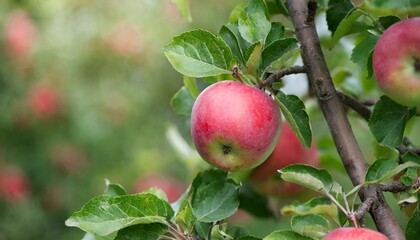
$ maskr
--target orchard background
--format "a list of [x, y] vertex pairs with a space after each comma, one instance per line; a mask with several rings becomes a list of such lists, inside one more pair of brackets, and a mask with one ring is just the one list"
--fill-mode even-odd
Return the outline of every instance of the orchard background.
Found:
[[[261, 239], [275, 239], [276, 235], [266, 236], [274, 231], [285, 229], [289, 239], [301, 239], [302, 235], [319, 238], [340, 225], [353, 226], [324, 194], [329, 183], [322, 181], [322, 192], [306, 189], [293, 193], [286, 192], [275, 196], [264, 196], [250, 183], [246, 172], [228, 173], [212, 169], [195, 151], [190, 132], [190, 115], [194, 98], [206, 87], [222, 79], [235, 79], [231, 65], [203, 76], [200, 65], [194, 66], [187, 61], [180, 65], [176, 50], [194, 29], [201, 45], [219, 34], [231, 52], [230, 56], [240, 69], [239, 80], [258, 86], [269, 75], [260, 73], [260, 62], [269, 63], [272, 72], [303, 65], [295, 34], [298, 30], [293, 26], [287, 4], [283, 1], [272, 0], [232, 1], [135, 0], [115, 1], [5, 1], [0, 2], [0, 172], [0, 239], [125, 239], [157, 239], [160, 234], [178, 239]], [[385, 187], [400, 178], [392, 176], [400, 172], [402, 182], [409, 186], [418, 179], [420, 136], [420, 122], [413, 109], [396, 103], [383, 95], [372, 74], [371, 54], [377, 40], [384, 30], [395, 22], [420, 15], [420, 2], [415, 0], [393, 1], [308, 1], [314, 19], [327, 65], [364, 159], [370, 166], [370, 181]], [[344, 193], [354, 193], [349, 198], [350, 206], [357, 210], [361, 202], [342, 162], [343, 155], [339, 155], [323, 113], [318, 105], [317, 94], [310, 89], [304, 69], [265, 86], [274, 92], [281, 91], [279, 96], [283, 104], [282, 113], [287, 114], [303, 142], [316, 146], [319, 158], [318, 168], [326, 169], [334, 182], [342, 186], [343, 190], [333, 192], [340, 203]], [[395, 194], [384, 192], [385, 199], [407, 239], [417, 236], [420, 219], [416, 188], [407, 187]], [[103, 222], [87, 218], [85, 213], [102, 217], [99, 206], [106, 203], [126, 214], [128, 210], [112, 201], [128, 204], [136, 203], [139, 208], [150, 205], [162, 207], [166, 210], [134, 216], [132, 220], [109, 217], [112, 223], [121, 224], [121, 228], [112, 228]], [[236, 32], [230, 28], [240, 17], [250, 20], [241, 27], [261, 33], [261, 24], [269, 24], [269, 29], [279, 30], [270, 42], [283, 41], [276, 50], [280, 55], [264, 48], [270, 44], [261, 41], [249, 42], [244, 30]], [[208, 210], [199, 203], [207, 198], [222, 202], [213, 215], [206, 215]], [[214, 181], [232, 196], [225, 202], [209, 184]], [[308, 170], [305, 179], [325, 179], [326, 173]], [[371, 229], [378, 227], [364, 208], [365, 226]], [[152, 184], [165, 191], [167, 196], [158, 190], [147, 190], [152, 193], [129, 195], [144, 190]], [[248, 44], [232, 42], [243, 34]], [[315, 197], [319, 202], [301, 206], [297, 202], [304, 203]], [[179, 204], [174, 203], [184, 190], [188, 192]], [[390, 227], [386, 235], [402, 237]], [[187, 233], [185, 237], [169, 235], [180, 232]], [[287, 180], [299, 182], [299, 177], [292, 176]], [[387, 114], [396, 112], [392, 119], [386, 118]], [[370, 111], [376, 116], [368, 122]], [[72, 228], [67, 226], [76, 226], [89, 233]], [[303, 171], [300, 167], [288, 173]], [[334, 122], [335, 109], [330, 109]], [[236, 54], [243, 51], [243, 60]]]

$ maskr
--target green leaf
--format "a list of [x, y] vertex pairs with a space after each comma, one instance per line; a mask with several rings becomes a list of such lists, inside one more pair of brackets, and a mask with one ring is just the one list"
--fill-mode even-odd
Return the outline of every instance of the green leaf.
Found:
[[195, 229], [197, 233], [200, 237], [204, 239], [208, 239], [208, 236], [212, 228], [212, 223], [197, 222], [195, 225]]
[[178, 91], [172, 98], [170, 103], [174, 111], [178, 114], [189, 117], [191, 113], [195, 100], [191, 95], [187, 88], [183, 85]]
[[284, 25], [280, 22], [272, 22], [271, 25], [271, 29], [265, 40], [265, 46], [269, 46], [272, 43], [285, 37], [285, 29]]
[[418, 164], [420, 164], [420, 156], [419, 156], [415, 154], [410, 152], [407, 152], [403, 155], [402, 160], [405, 164], [405, 162], [410, 162], [408, 161], [414, 162]]
[[176, 37], [174, 37], [172, 42], [164, 47], [164, 51], [165, 55], [175, 69], [182, 74], [192, 77], [203, 77], [214, 76], [222, 74], [230, 74], [233, 63], [233, 55], [227, 43], [221, 38], [216, 36], [205, 30], [198, 29], [188, 32], [186, 32]]
[[194, 227], [195, 223], [196, 223], [196, 219], [192, 211], [192, 208], [190, 204], [186, 204], [188, 205], [181, 211], [176, 215], [176, 223], [181, 226], [189, 232], [191, 232]]
[[245, 65], [244, 55], [242, 51], [241, 44], [240, 46], [239, 40], [237, 36], [231, 29], [224, 25], [221, 28], [219, 31], [218, 35], [220, 35], [222, 39], [226, 42], [232, 51], [233, 54], [241, 65]]
[[194, 78], [189, 77], [184, 75], [184, 77], [183, 81], [184, 85], [188, 90], [192, 97], [195, 99], [197, 98], [200, 92], [200, 91], [197, 86], [196, 79]]
[[102, 236], [106, 236], [127, 227], [138, 224], [143, 224], [158, 223], [165, 224], [167, 219], [171, 219], [174, 213], [168, 202], [163, 201], [154, 195], [149, 193], [144, 194], [137, 194], [112, 197], [108, 195], [101, 195], [94, 198], [84, 205], [80, 211], [76, 212], [65, 222], [66, 226], [77, 227], [87, 232], [93, 233]]
[[406, 240], [417, 240], [420, 234], [420, 227], [419, 229], [420, 223], [420, 204], [418, 204], [415, 210], [410, 218], [407, 223], [405, 230], [405, 234]]
[[236, 239], [237, 240], [262, 240], [262, 239], [257, 237], [251, 236], [243, 236]]
[[258, 42], [254, 44], [249, 48], [249, 53], [248, 50], [246, 54], [247, 56], [246, 69], [248, 73], [254, 76], [257, 76], [258, 72], [256, 71], [258, 70], [261, 63], [262, 46], [262, 42]]
[[281, 178], [286, 181], [298, 184], [306, 187], [316, 191], [329, 193], [332, 188], [333, 182], [331, 175], [325, 170], [321, 170], [314, 167], [308, 165], [298, 164], [293, 164], [284, 168], [279, 171], [281, 174]]
[[125, 195], [127, 194], [125, 189], [120, 185], [118, 184], [110, 183], [109, 180], [106, 179], [106, 189], [104, 193], [105, 194], [110, 195], [111, 197], [122, 196], [120, 195]]
[[306, 215], [302, 215], [294, 216], [291, 220], [291, 227], [294, 231], [303, 235], [311, 237], [320, 238], [324, 236], [330, 229], [329, 223], [327, 219], [324, 217], [320, 215], [313, 214], [310, 214]]
[[143, 224], [131, 226], [118, 231], [118, 234], [114, 240], [133, 240], [137, 239], [146, 240], [155, 240], [159, 239], [160, 236], [168, 231], [168, 227], [166, 225], [158, 223], [154, 223], [150, 224]]
[[400, 178], [401, 181], [404, 185], [409, 186], [417, 179], [417, 174], [418, 170], [414, 167], [410, 167], [406, 169], [406, 171]]
[[403, 170], [409, 167], [416, 167], [420, 166], [420, 165], [416, 163], [411, 161], [398, 165], [398, 163], [396, 160], [384, 159], [378, 159], [370, 166], [367, 172], [366, 177], [366, 181], [370, 183], [379, 183], [383, 181], [384, 180], [388, 179], [397, 174]]
[[305, 110], [305, 106], [303, 102], [296, 96], [292, 95], [286, 95], [282, 92], [280, 90], [276, 96], [276, 101], [280, 107], [281, 110], [284, 116], [296, 134], [302, 144], [307, 147], [310, 147], [312, 142], [312, 134], [311, 127], [309, 121], [309, 117]]
[[244, 184], [240, 189], [239, 191], [239, 195], [240, 203], [239, 208], [243, 209], [248, 212], [252, 214], [253, 216], [261, 218], [274, 217], [274, 215], [272, 211], [269, 207], [268, 198], [258, 193], [248, 184]]
[[331, 41], [331, 48], [334, 47], [337, 42], [344, 36], [350, 33], [353, 33], [353, 28], [354, 30], [355, 23], [358, 18], [363, 15], [363, 12], [358, 10], [354, 10], [356, 11], [351, 11], [339, 24], [337, 27], [336, 31], [333, 33]]
[[379, 17], [378, 21], [377, 22], [381, 25], [381, 29], [379, 29], [383, 31], [385, 30], [394, 24], [400, 21], [401, 19], [395, 16], [389, 15], [391, 16], [385, 16]]
[[330, 0], [328, 3], [328, 9], [326, 12], [326, 16], [328, 27], [332, 34], [334, 34], [341, 21], [344, 19], [353, 8], [354, 7], [350, 0]]
[[241, 35], [247, 42], [252, 43], [265, 40], [271, 28], [271, 24], [269, 20], [269, 16], [267, 8], [265, 2], [262, 0], [250, 0], [249, 4], [245, 7], [243, 12], [240, 15], [238, 22]]
[[377, 142], [381, 144], [389, 147], [394, 148], [398, 147], [402, 142], [403, 137], [405, 128], [407, 123], [410, 118], [414, 116], [416, 112], [416, 108], [410, 108], [399, 104], [395, 102], [385, 95], [380, 98], [380, 100], [375, 104], [372, 115], [369, 121], [369, 126], [370, 130]]
[[330, 199], [321, 197], [317, 197], [319, 198], [314, 198], [304, 203], [303, 204], [295, 200], [292, 204], [284, 206], [281, 210], [281, 214], [286, 215], [290, 214], [295, 215], [320, 214], [329, 217], [333, 219], [337, 217], [338, 212], [337, 207], [334, 203], [332, 203]]
[[353, 50], [351, 56], [351, 60], [355, 63], [359, 65], [362, 69], [363, 71], [367, 67], [370, 54], [372, 53], [374, 49], [379, 38], [379, 36], [373, 35], [368, 35], [366, 38], [359, 42]]
[[211, 222], [221, 220], [226, 218], [230, 216], [235, 213], [239, 205], [239, 193], [238, 195], [239, 186], [232, 181], [218, 180], [220, 181], [213, 182], [205, 186], [202, 186], [198, 188], [194, 195], [191, 203], [193, 212], [198, 221], [205, 222]]
[[313, 239], [299, 234], [293, 231], [287, 230], [279, 230], [281, 231], [276, 231], [263, 238], [263, 240], [277, 240], [281, 239], [290, 240], [311, 240]]
[[186, 19], [190, 22], [192, 21], [191, 12], [190, 14], [189, 0], [171, 0], [176, 6], [182, 17]]
[[298, 41], [294, 38], [284, 38], [286, 39], [281, 39], [273, 42], [264, 49], [262, 53], [262, 68], [265, 69], [271, 66], [271, 64], [275, 62], [279, 59], [285, 54], [297, 48], [297, 45]]
[[240, 3], [236, 5], [231, 12], [229, 18], [229, 23], [238, 23], [240, 16], [244, 10], [244, 9], [246, 6], [246, 4], [244, 3]]

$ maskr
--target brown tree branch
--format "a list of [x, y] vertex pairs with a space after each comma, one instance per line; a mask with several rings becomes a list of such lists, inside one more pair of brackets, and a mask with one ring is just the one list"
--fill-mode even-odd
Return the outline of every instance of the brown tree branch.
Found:
[[261, 88], [272, 85], [275, 81], [277, 81], [283, 77], [287, 75], [303, 73], [306, 73], [306, 67], [304, 66], [291, 66], [293, 67], [285, 68], [273, 73], [266, 79], [259, 84], [260, 89]]
[[420, 177], [419, 177], [409, 186], [407, 186], [403, 184], [398, 182], [389, 184], [380, 184], [380, 189], [383, 191], [395, 193], [402, 192], [412, 188], [419, 188], [420, 186]]
[[[364, 182], [364, 179], [368, 166], [357, 143], [348, 120], [346, 114], [338, 97], [321, 48], [315, 25], [313, 22], [307, 22], [308, 16], [308, 8], [306, 0], [287, 0], [288, 9], [295, 29], [297, 37], [301, 45], [301, 53], [304, 64], [307, 68], [307, 75], [315, 95], [329, 127], [338, 152], [346, 170], [355, 186]], [[404, 239], [403, 233], [395, 217], [387, 204], [381, 191], [377, 185], [365, 186], [359, 193], [363, 203], [363, 201], [370, 198], [376, 199], [369, 211], [373, 218], [378, 230], [386, 235], [391, 239]]]

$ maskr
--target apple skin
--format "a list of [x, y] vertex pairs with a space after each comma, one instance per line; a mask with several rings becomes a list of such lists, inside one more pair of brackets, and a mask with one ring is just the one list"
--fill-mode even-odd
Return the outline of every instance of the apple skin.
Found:
[[385, 31], [379, 39], [374, 50], [373, 57], [373, 68], [376, 80], [383, 92], [395, 101], [403, 105], [420, 107], [420, 21], [420, 17], [405, 20], [394, 24]]
[[237, 81], [226, 80], [214, 84], [205, 89], [198, 97], [193, 106], [191, 118], [191, 132], [193, 141], [198, 152], [203, 159], [212, 165], [223, 170], [229, 171], [250, 169], [257, 166], [266, 160], [273, 150], [278, 139], [281, 129], [281, 117], [279, 109], [272, 98], [263, 91], [257, 88]]
[[365, 228], [340, 227], [328, 233], [323, 239], [324, 240], [389, 240], [386, 236], [381, 233]]
[[186, 187], [183, 183], [176, 179], [171, 177], [162, 175], [158, 173], [150, 173], [140, 177], [137, 181], [133, 188], [133, 193], [139, 193], [153, 187], [158, 188], [165, 192], [170, 203], [174, 202], [179, 199], [179, 197], [183, 194], [186, 189]]
[[250, 183], [254, 186], [255, 190], [265, 195], [274, 196], [285, 196], [297, 193], [303, 189], [301, 186], [288, 182], [282, 180], [277, 171], [278, 170], [292, 164], [307, 164], [315, 167], [319, 167], [319, 160], [318, 151], [314, 139], [310, 148], [305, 148], [301, 143], [291, 127], [287, 122], [283, 122], [282, 130], [277, 144], [274, 150], [266, 161], [252, 171], [249, 177]]

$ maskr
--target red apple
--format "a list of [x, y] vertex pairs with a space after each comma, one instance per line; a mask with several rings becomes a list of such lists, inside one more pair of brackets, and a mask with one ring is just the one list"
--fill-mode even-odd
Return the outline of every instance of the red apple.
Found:
[[29, 90], [28, 103], [33, 113], [37, 116], [43, 118], [52, 118], [58, 115], [60, 111], [60, 97], [59, 93], [53, 86], [46, 84], [41, 84], [35, 86]]
[[266, 195], [279, 196], [289, 195], [297, 192], [303, 188], [295, 184], [283, 181], [280, 177], [277, 171], [278, 170], [292, 164], [308, 164], [317, 167], [319, 163], [318, 153], [315, 141], [312, 142], [311, 148], [305, 148], [300, 142], [293, 130], [287, 122], [284, 122], [282, 128], [279, 140], [274, 150], [265, 162], [253, 170], [249, 177], [250, 181], [258, 192]]
[[373, 55], [373, 68], [376, 79], [383, 92], [395, 101], [401, 104], [409, 106], [416, 106], [420, 109], [420, 21], [420, 17], [416, 17], [399, 22], [393, 25], [386, 30], [379, 39], [376, 45]]
[[214, 84], [207, 88], [199, 95], [194, 104], [191, 117], [191, 128], [192, 138], [198, 152], [205, 161], [221, 169], [231, 171], [249, 169], [255, 167], [265, 161], [273, 150], [280, 134], [281, 126], [281, 115], [278, 107], [270, 96], [258, 88], [235, 81], [226, 80]]
[[340, 227], [328, 233], [324, 238], [324, 240], [389, 240], [386, 236], [381, 233], [365, 228]]
[[175, 202], [183, 193], [186, 189], [185, 185], [178, 180], [174, 178], [156, 173], [150, 173], [140, 177], [133, 189], [133, 192], [138, 193], [142, 192], [152, 187], [158, 188], [165, 192], [167, 196], [170, 203]]
[[2, 197], [9, 202], [13, 203], [15, 202], [19, 202], [27, 198], [29, 194], [29, 182], [26, 176], [19, 168], [15, 167], [7, 167], [0, 171], [0, 197]]

